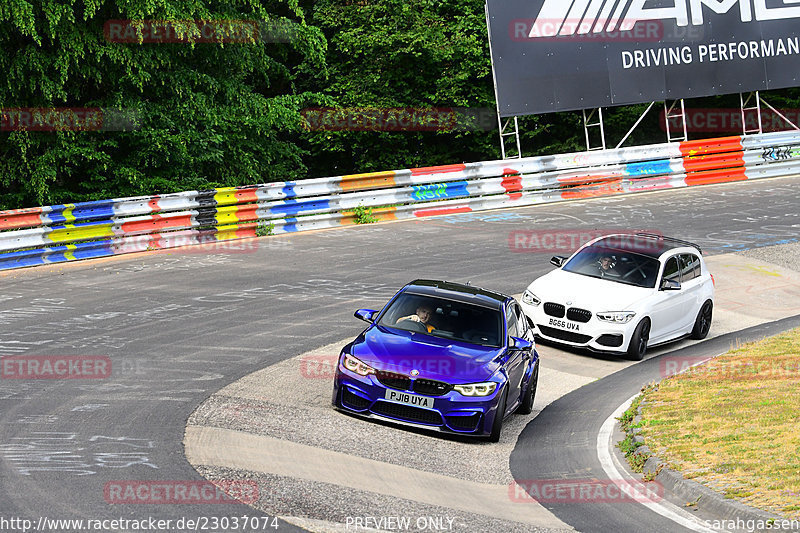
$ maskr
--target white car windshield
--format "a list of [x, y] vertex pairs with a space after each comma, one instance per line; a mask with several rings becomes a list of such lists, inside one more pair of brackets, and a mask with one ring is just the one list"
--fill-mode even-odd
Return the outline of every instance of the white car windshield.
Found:
[[652, 257], [634, 252], [601, 246], [591, 245], [581, 250], [564, 265], [563, 270], [569, 272], [645, 288], [655, 288], [660, 264], [658, 260]]

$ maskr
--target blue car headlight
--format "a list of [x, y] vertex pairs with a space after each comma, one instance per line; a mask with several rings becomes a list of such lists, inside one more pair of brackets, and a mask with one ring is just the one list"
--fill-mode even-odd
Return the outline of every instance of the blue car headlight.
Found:
[[366, 376], [371, 374], [375, 374], [375, 369], [364, 363], [358, 359], [349, 354], [345, 353], [342, 355], [344, 356], [343, 365], [346, 369], [362, 376]]
[[494, 393], [497, 387], [497, 383], [491, 382], [484, 382], [482, 383], [465, 384], [459, 385], [454, 385], [454, 389], [462, 395], [474, 397], [477, 396], [488, 396]]

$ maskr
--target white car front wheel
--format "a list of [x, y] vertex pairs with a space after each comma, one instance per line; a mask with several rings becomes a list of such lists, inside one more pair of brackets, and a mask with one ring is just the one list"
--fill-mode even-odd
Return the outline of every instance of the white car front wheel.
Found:
[[631, 360], [640, 361], [644, 358], [646, 351], [649, 338], [650, 328], [650, 322], [649, 318], [645, 318], [636, 327], [629, 343], [627, 352], [628, 356]]

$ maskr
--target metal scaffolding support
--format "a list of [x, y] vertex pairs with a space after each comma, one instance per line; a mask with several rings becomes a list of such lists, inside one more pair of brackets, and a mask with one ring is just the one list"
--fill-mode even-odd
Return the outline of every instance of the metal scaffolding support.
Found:
[[800, 131], [800, 128], [783, 114], [774, 107], [768, 103], [764, 98], [760, 98], [761, 103], [772, 111], [785, 122], [791, 126], [795, 131]]
[[[493, 60], [492, 48], [491, 27], [489, 18], [488, 3], [484, 5], [487, 28], [489, 28], [489, 44], [495, 99], [497, 103], [497, 112], [500, 140], [501, 155], [503, 159], [522, 158], [518, 118], [519, 117], [515, 116], [503, 119], [501, 115], [496, 72]], [[513, 140], [512, 151], [516, 149], [516, 155], [509, 155], [509, 150], [507, 150], [507, 141]]]
[[684, 99], [670, 101], [666, 100], [664, 102], [665, 115], [664, 113], [667, 143], [678, 142], [684, 142], [688, 140], [688, 130]]
[[651, 102], [647, 109], [644, 111], [636, 122], [617, 145], [615, 149], [619, 149], [623, 145], [636, 129], [655, 104], [655, 102]]
[[[742, 93], [740, 93], [740, 105], [742, 120], [742, 127], [743, 135], [755, 134], [759, 134], [763, 133], [763, 128], [761, 112], [761, 100], [759, 90], [748, 94], [746, 99]], [[753, 128], [748, 128], [747, 117], [748, 112], [753, 112], [756, 111], [756, 124]]]
[[[583, 109], [583, 120], [587, 151], [604, 150], [606, 149], [606, 144], [603, 114], [602, 108], [591, 109], [587, 116], [587, 110]], [[599, 128], [600, 144], [593, 147], [592, 140], [591, 130], [594, 128]]]
[[[518, 119], [516, 116], [503, 119], [498, 114], [498, 119], [500, 126], [500, 140], [502, 159], [522, 158]], [[507, 150], [507, 144], [510, 140], [514, 141], [511, 151]], [[513, 154], [513, 150], [516, 150], [516, 155], [509, 155], [509, 151]]]

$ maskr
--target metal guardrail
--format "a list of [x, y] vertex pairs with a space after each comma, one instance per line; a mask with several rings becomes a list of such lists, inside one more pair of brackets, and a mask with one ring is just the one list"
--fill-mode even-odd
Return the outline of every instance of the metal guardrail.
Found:
[[356, 224], [355, 207], [371, 207], [378, 220], [404, 219], [529, 205], [600, 196], [800, 174], [800, 131], [743, 136], [510, 160], [451, 165], [199, 191], [48, 206], [0, 212], [0, 270], [257, 236], [257, 227], [270, 224], [274, 235]]

